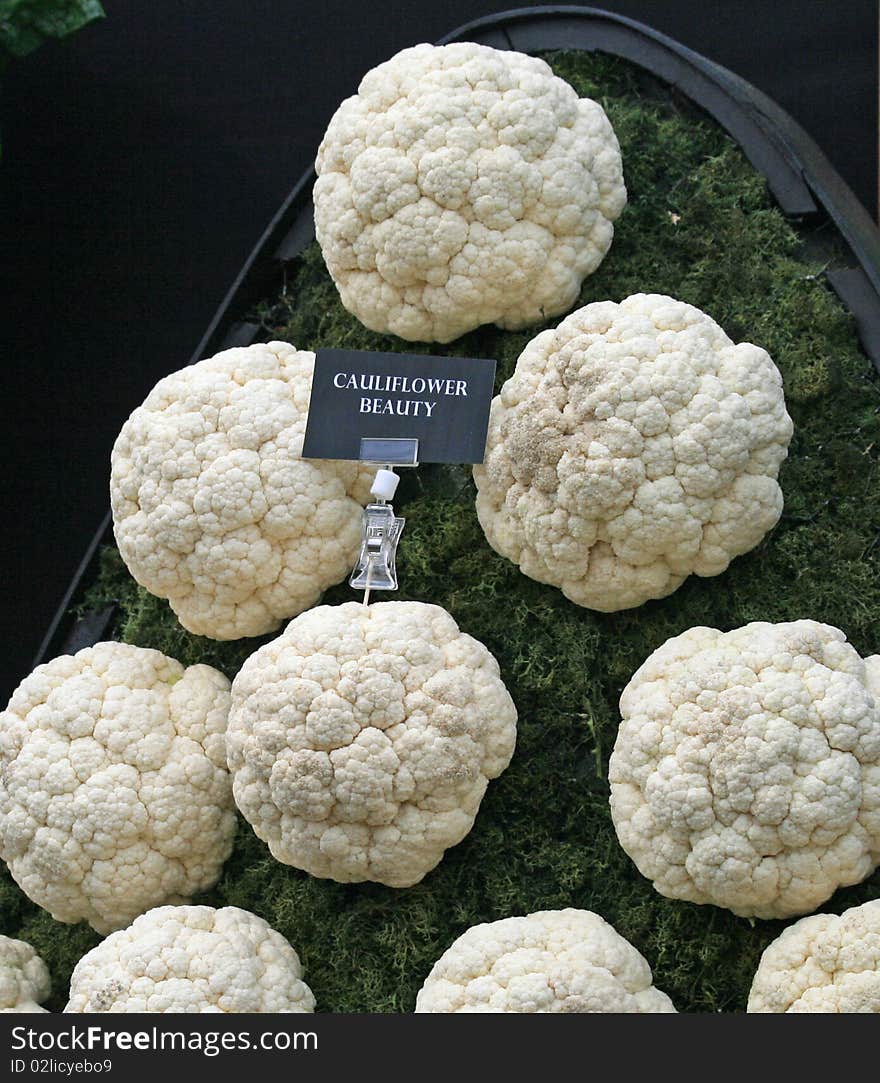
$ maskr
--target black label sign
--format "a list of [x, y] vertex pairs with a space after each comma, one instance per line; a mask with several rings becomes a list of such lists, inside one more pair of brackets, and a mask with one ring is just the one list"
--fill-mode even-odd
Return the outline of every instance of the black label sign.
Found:
[[410, 446], [417, 439], [417, 462], [454, 463], [479, 463], [483, 461], [496, 364], [495, 360], [396, 354], [321, 348], [317, 351], [302, 458], [357, 460], [363, 458], [378, 462], [361, 449], [397, 441]]

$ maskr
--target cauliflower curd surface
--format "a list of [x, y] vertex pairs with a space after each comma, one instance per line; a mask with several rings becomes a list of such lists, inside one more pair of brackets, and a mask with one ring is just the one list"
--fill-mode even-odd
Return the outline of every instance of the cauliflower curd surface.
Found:
[[818, 914], [804, 918], [785, 929], [767, 948], [762, 955], [749, 996], [748, 1013], [865, 1013], [880, 1014], [880, 899], [846, 910], [842, 915]]
[[670, 997], [653, 986], [650, 966], [641, 954], [600, 916], [585, 910], [567, 909], [539, 912], [474, 926], [461, 935], [435, 964], [418, 995], [416, 1013], [675, 1013]]
[[662, 895], [698, 903], [714, 903], [744, 917], [783, 918], [812, 911], [838, 888], [864, 880], [880, 862], [880, 655], [863, 661], [838, 629], [809, 620], [781, 624], [753, 623], [727, 633], [699, 626], [671, 639], [653, 653], [632, 678], [620, 698], [622, 721], [610, 761], [611, 811], [620, 844]]
[[415, 884], [471, 829], [488, 781], [506, 769], [515, 745], [516, 709], [501, 679], [495, 659], [483, 645], [460, 631], [454, 619], [441, 607], [415, 602], [384, 602], [367, 606], [355, 602], [315, 608], [291, 622], [280, 637], [259, 649], [245, 663], [233, 682], [228, 747], [236, 804], [278, 861], [342, 882], [374, 880], [399, 888]]
[[163, 378], [125, 423], [113, 447], [110, 486], [115, 536], [119, 550], [132, 576], [151, 593], [166, 598], [183, 626], [193, 633], [223, 640], [265, 634], [316, 602], [324, 590], [345, 578], [355, 560], [360, 541], [362, 506], [368, 499], [373, 470], [358, 463], [301, 459], [315, 355], [279, 341], [227, 350]]
[[672, 593], [691, 573], [709, 577], [724, 572], [732, 558], [753, 548], [778, 521], [784, 501], [776, 479], [792, 433], [778, 370], [765, 350], [746, 342], [736, 346], [709, 316], [692, 306], [665, 296], [636, 294], [619, 303], [604, 301], [587, 305], [532, 340], [520, 355], [514, 372], [492, 404], [484, 463], [474, 467], [478, 516], [490, 545], [533, 579], [559, 587], [574, 603], [603, 612], [629, 608]]
[[289, 943], [262, 918], [236, 907], [162, 906], [139, 916], [130, 926], [111, 935], [81, 959], [72, 973], [67, 1013], [312, 1013], [315, 1001], [310, 989], [303, 981], [299, 957]]
[[49, 973], [45, 963], [37, 954], [31, 945], [23, 941], [0, 935], [0, 1013], [34, 1014], [47, 1012], [40, 1004], [49, 996], [51, 989]]
[[612, 242], [613, 224], [627, 202], [618, 142], [601, 105], [578, 94], [541, 59], [471, 43], [438, 46], [423, 44], [408, 48], [367, 73], [354, 96], [343, 101], [332, 119], [317, 153], [314, 199], [316, 233], [328, 268], [346, 308], [372, 330], [394, 333], [404, 339], [447, 342], [485, 322], [507, 329], [520, 328], [566, 311], [576, 301], [583, 278], [597, 269]]
[[224, 739], [230, 699], [228, 679], [206, 664], [187, 667], [155, 650], [107, 641], [41, 665], [18, 686], [0, 720], [0, 855], [23, 892], [60, 922], [86, 921], [101, 934], [124, 926], [142, 912], [161, 903], [181, 901], [213, 886], [232, 847], [236, 821]]

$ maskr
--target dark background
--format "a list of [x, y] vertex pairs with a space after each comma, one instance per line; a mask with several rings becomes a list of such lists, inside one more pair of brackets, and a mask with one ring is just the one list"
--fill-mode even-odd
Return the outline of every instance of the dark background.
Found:
[[[437, 38], [472, 18], [526, 4], [470, 1], [360, 4], [353, 0], [104, 0], [108, 16], [65, 42], [46, 45], [2, 75], [0, 184], [2, 188], [3, 352], [3, 594], [0, 603], [0, 702], [25, 673], [61, 596], [108, 503], [109, 449], [122, 422], [159, 376], [186, 363], [223, 294], [275, 209], [311, 160], [331, 113], [367, 69], [409, 44]], [[873, 215], [877, 208], [877, 0], [663, 0], [609, 1], [602, 6], [646, 22], [735, 71], [771, 95], [811, 133]]]

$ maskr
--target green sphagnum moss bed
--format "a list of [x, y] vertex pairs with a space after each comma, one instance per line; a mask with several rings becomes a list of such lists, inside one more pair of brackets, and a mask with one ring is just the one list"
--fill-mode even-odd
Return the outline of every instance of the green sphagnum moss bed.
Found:
[[[742, 1010], [760, 954], [784, 923], [742, 920], [721, 909], [664, 899], [638, 873], [617, 843], [608, 808], [607, 761], [616, 735], [619, 694], [638, 664], [667, 638], [700, 623], [729, 629], [753, 620], [778, 621], [809, 617], [842, 627], [862, 655], [880, 651], [880, 495], [876, 474], [880, 434], [880, 383], [858, 344], [853, 320], [824, 282], [814, 250], [776, 208], [762, 179], [720, 128], [618, 59], [570, 52], [547, 58], [580, 94], [601, 100], [621, 141], [629, 199], [607, 259], [583, 287], [579, 304], [641, 292], [665, 292], [708, 311], [736, 341], [748, 339], [768, 349], [781, 370], [796, 432], [780, 478], [786, 502], [782, 521], [760, 546], [714, 579], [690, 578], [672, 597], [607, 616], [577, 607], [552, 588], [533, 582], [488, 547], [474, 513], [474, 489], [468, 468], [426, 467], [405, 475], [397, 504], [408, 519], [399, 554], [401, 597], [440, 604], [495, 654], [519, 711], [518, 745], [511, 767], [489, 788], [473, 830], [420, 885], [404, 890], [319, 880], [276, 862], [244, 822], [219, 885], [196, 901], [241, 906], [264, 917], [296, 946], [321, 1011], [409, 1012], [432, 963], [468, 925], [546, 908], [579, 907], [595, 910], [641, 950], [680, 1011]], [[284, 289], [259, 309], [267, 335], [304, 346], [414, 351], [413, 345], [367, 331], [341, 307], [316, 245], [288, 267]], [[209, 662], [231, 675], [262, 640], [218, 643], [183, 632], [165, 603], [137, 588], [111, 548], [81, 608], [118, 603], [117, 637], [162, 650], [186, 663]], [[25, 898], [4, 871], [0, 892], [4, 931], [32, 942], [53, 970], [53, 1007], [63, 1006], [71, 966], [99, 938], [85, 926], [62, 926]], [[506, 334], [488, 326], [434, 352], [498, 358], [498, 386], [510, 375], [521, 348], [536, 331]], [[835, 895], [826, 907], [837, 912], [880, 895], [880, 874]], [[330, 604], [353, 598], [344, 584], [324, 596]]]

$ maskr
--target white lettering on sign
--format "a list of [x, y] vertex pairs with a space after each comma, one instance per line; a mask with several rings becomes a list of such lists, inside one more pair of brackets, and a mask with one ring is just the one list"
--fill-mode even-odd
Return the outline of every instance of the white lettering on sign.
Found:
[[314, 376], [302, 455], [309, 459], [357, 460], [366, 440], [397, 440], [418, 441], [418, 459], [423, 462], [480, 463], [485, 453], [486, 429], [496, 366], [493, 360], [452, 356], [445, 357], [320, 348], [315, 351]]
[[417, 417], [422, 416], [431, 418], [437, 403], [420, 400], [395, 400], [366, 397], [361, 397], [359, 413], [386, 414]]
[[459, 379], [429, 378], [375, 374], [351, 374], [337, 371], [333, 378], [333, 384], [337, 389], [366, 391], [376, 393], [395, 393], [421, 395], [427, 391], [431, 394], [455, 397], [468, 397], [467, 381]]
[[437, 402], [420, 399], [389, 399], [376, 397], [377, 392], [419, 395], [426, 393], [454, 397], [468, 397], [467, 380], [454, 379], [412, 377], [405, 375], [360, 374], [337, 372], [333, 377], [333, 387], [342, 390], [353, 390], [374, 392], [369, 396], [361, 396], [358, 413], [432, 418]]

